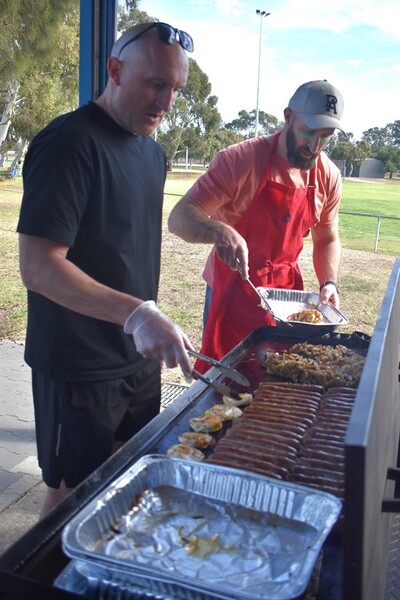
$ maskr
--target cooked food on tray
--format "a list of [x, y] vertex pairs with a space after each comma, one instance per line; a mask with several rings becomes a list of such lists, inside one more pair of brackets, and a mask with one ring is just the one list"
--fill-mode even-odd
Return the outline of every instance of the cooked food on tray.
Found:
[[186, 432], [181, 434], [178, 438], [181, 443], [188, 444], [196, 448], [202, 449], [207, 448], [214, 443], [212, 436], [206, 433], [196, 432]]
[[167, 453], [168, 456], [177, 458], [190, 460], [201, 461], [204, 459], [204, 454], [198, 449], [186, 443], [179, 443], [168, 448]]
[[227, 405], [240, 407], [241, 406], [246, 406], [250, 404], [253, 398], [252, 394], [250, 393], [240, 393], [238, 394], [240, 398], [239, 400], [228, 395], [224, 395], [223, 398], [223, 402]]
[[196, 432], [211, 433], [218, 431], [222, 428], [223, 423], [222, 418], [215, 414], [206, 414], [200, 417], [194, 417], [189, 420], [190, 427]]
[[261, 367], [270, 375], [281, 377], [288, 380], [300, 383], [311, 383], [319, 385], [325, 388], [345, 386], [356, 389], [360, 378], [364, 364], [364, 358], [358, 354], [342, 345], [333, 346], [315, 345], [306, 342], [293, 345], [287, 350], [280, 352], [267, 351], [261, 361]]
[[213, 414], [218, 416], [224, 421], [230, 421], [234, 419], [239, 418], [243, 413], [239, 407], [235, 406], [230, 406], [223, 404], [214, 404], [210, 409], [206, 411], [206, 414]]
[[296, 321], [310, 323], [315, 324], [320, 323], [324, 321], [323, 314], [317, 309], [303, 309], [288, 316], [287, 319], [289, 321]]

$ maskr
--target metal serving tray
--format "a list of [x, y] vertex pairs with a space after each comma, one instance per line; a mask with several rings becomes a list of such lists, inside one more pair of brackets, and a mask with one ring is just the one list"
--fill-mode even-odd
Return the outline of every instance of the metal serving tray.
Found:
[[105, 569], [99, 569], [94, 565], [87, 562], [72, 560], [57, 578], [54, 583], [56, 587], [66, 591], [71, 592], [88, 600], [180, 600], [175, 597], [150, 591], [133, 584], [128, 580], [124, 582], [120, 579], [117, 583], [113, 578], [109, 577]]
[[228, 600], [283, 600], [297, 597], [305, 591], [323, 543], [341, 513], [341, 502], [334, 496], [309, 488], [260, 476], [236, 469], [224, 468], [207, 463], [198, 463], [157, 455], [148, 455], [143, 457], [95, 498], [65, 526], [62, 536], [63, 549], [68, 556], [93, 566], [110, 582], [133, 585], [186, 600], [213, 598]]
[[315, 335], [320, 335], [334, 331], [340, 325], [344, 325], [348, 323], [348, 319], [331, 303], [319, 306], [319, 294], [314, 292], [308, 291], [258, 287], [257, 289], [266, 303], [272, 310], [275, 316], [286, 322], [290, 315], [301, 310], [319, 307], [317, 308], [323, 314], [323, 321], [320, 323], [310, 323], [294, 321], [289, 321], [297, 335], [302, 334], [306, 336]]

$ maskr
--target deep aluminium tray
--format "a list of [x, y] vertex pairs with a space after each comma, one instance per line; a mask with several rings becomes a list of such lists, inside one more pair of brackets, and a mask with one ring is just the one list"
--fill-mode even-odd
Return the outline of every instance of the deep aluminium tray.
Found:
[[80, 512], [64, 529], [62, 539], [64, 552], [72, 558], [84, 562], [89, 570], [94, 568], [98, 577], [116, 584], [136, 586], [166, 595], [187, 600], [214, 598], [228, 600], [282, 600], [298, 597], [306, 588], [323, 543], [340, 514], [341, 502], [330, 494], [234, 469], [148, 454], [138, 461]]

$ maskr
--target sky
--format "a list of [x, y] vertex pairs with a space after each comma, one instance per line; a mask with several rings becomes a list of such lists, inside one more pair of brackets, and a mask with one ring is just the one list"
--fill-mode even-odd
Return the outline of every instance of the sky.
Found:
[[[250, 111], [256, 108], [258, 99], [259, 109], [283, 121], [283, 112], [295, 90], [303, 83], [311, 80], [326, 79], [338, 88], [343, 95], [345, 108], [342, 121], [345, 131], [353, 133], [355, 139], [360, 140], [363, 132], [372, 127], [381, 127], [400, 119], [400, 0], [336, 0], [331, 3], [315, 0], [140, 0], [139, 9], [160, 20], [188, 32], [193, 37], [195, 50], [190, 55], [208, 77], [212, 87], [211, 93], [219, 98], [217, 107], [225, 124], [236, 118], [240, 110]], [[270, 13], [267, 17], [257, 16], [256, 9]]]

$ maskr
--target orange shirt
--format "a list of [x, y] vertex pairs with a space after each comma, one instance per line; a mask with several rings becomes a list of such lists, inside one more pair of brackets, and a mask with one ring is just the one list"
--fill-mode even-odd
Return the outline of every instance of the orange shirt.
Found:
[[[206, 173], [199, 178], [186, 194], [192, 201], [213, 218], [234, 226], [252, 201], [258, 188], [271, 152], [273, 136], [259, 136], [230, 146], [220, 151], [210, 164]], [[333, 224], [338, 221], [338, 214], [341, 195], [341, 174], [335, 164], [322, 152], [316, 161], [315, 226]], [[285, 159], [275, 153], [270, 170], [270, 179], [286, 185], [299, 186], [293, 177], [295, 171]], [[212, 251], [207, 261], [203, 275], [208, 284], [212, 285]]]

